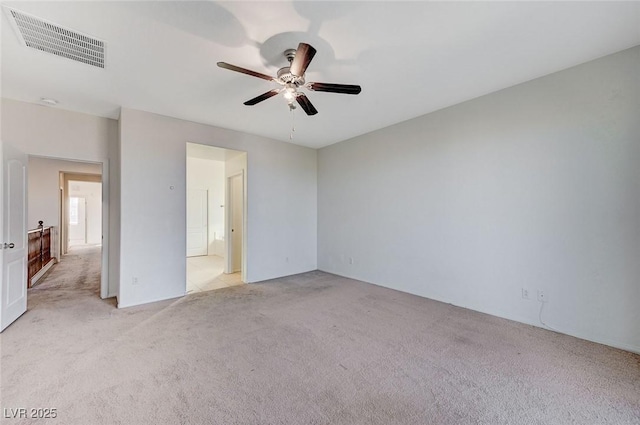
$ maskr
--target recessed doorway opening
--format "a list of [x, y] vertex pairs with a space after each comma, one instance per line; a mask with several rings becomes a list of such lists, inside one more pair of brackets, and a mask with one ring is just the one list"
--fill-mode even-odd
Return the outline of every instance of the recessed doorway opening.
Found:
[[246, 176], [247, 156], [245, 152], [191, 143], [187, 143], [187, 168], [186, 231], [186, 250], [187, 262], [186, 293], [194, 293], [244, 284], [246, 269]]
[[101, 212], [101, 198], [102, 186], [101, 182], [68, 180], [68, 185], [69, 199], [67, 221], [67, 228], [68, 232], [67, 241], [69, 248], [75, 246], [100, 245], [102, 233], [101, 228], [102, 217]]
[[[31, 293], [38, 293], [41, 298], [60, 289], [77, 290], [86, 290], [93, 296], [104, 298], [102, 294], [107, 292], [107, 282], [104, 270], [104, 253], [102, 248], [103, 240], [105, 210], [103, 180], [103, 164], [73, 160], [28, 156], [28, 207], [27, 216], [29, 245], [28, 266], [28, 285]], [[69, 275], [79, 277], [70, 280]]]

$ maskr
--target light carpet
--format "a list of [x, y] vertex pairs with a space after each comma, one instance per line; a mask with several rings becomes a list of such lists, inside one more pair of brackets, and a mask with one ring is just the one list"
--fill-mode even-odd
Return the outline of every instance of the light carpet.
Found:
[[99, 250], [75, 250], [29, 293], [29, 311], [1, 335], [1, 408], [57, 408], [56, 420], [2, 419], [3, 424], [44, 423], [77, 424], [581, 424], [640, 424], [640, 356], [586, 341], [322, 272], [312, 272], [260, 283], [194, 294], [180, 299], [118, 310], [112, 300], [99, 300]]

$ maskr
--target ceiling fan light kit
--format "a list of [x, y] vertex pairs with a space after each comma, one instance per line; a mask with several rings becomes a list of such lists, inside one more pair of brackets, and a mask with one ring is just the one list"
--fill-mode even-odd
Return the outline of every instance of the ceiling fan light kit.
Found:
[[305, 94], [299, 89], [304, 88], [313, 91], [358, 95], [361, 91], [361, 87], [357, 85], [313, 82], [305, 83], [305, 72], [317, 50], [307, 43], [300, 43], [297, 49], [288, 49], [283, 53], [290, 65], [279, 69], [275, 78], [264, 74], [223, 62], [216, 63], [219, 67], [263, 79], [275, 82], [281, 85], [281, 88], [271, 90], [245, 102], [246, 106], [252, 106], [276, 95], [282, 93], [291, 110], [295, 109], [294, 101], [304, 110], [307, 115], [314, 115], [319, 113]]

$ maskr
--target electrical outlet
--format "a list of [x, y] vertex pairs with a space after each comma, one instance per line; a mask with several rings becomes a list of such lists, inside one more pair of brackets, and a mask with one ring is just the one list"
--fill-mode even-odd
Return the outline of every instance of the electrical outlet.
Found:
[[537, 293], [537, 300], [540, 302], [547, 302], [548, 300], [546, 295], [544, 291], [542, 290], [538, 290]]
[[138, 277], [133, 277], [132, 280], [132, 285], [137, 285], [138, 283]]
[[349, 257], [349, 264], [352, 264], [350, 265], [354, 264], [354, 261], [352, 257]]
[[527, 300], [531, 299], [530, 297], [530, 293], [529, 289], [525, 288], [522, 288], [522, 298]]
[[286, 257], [285, 259], [285, 263], [286, 261], [288, 264], [289, 260], [289, 257]]

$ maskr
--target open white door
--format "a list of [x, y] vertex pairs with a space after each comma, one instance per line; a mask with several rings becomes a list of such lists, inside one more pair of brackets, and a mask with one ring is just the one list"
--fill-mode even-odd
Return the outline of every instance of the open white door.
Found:
[[204, 256], [208, 254], [208, 190], [204, 189], [189, 189], [187, 196], [187, 257], [198, 256]]
[[244, 220], [243, 216], [244, 188], [244, 178], [243, 173], [228, 177], [228, 217], [228, 229], [227, 234], [230, 235], [227, 253], [227, 268], [226, 273], [234, 273], [242, 270], [243, 238], [243, 228]]
[[3, 192], [2, 190], [3, 207], [2, 258], [2, 278], [0, 282], [0, 331], [2, 331], [26, 311], [27, 303], [27, 257], [28, 253], [26, 220], [27, 156], [4, 143], [2, 151]]

